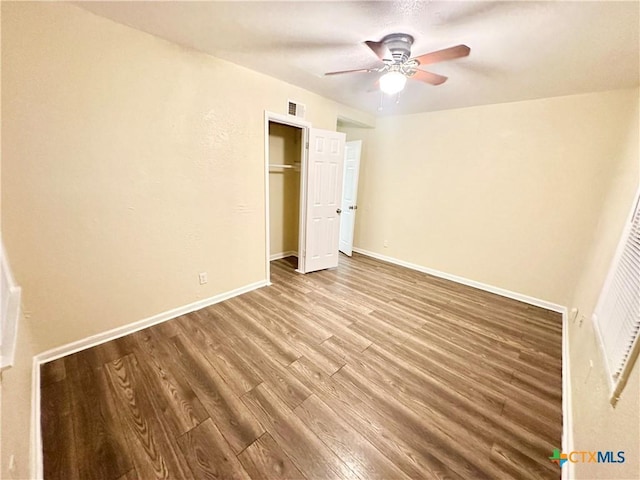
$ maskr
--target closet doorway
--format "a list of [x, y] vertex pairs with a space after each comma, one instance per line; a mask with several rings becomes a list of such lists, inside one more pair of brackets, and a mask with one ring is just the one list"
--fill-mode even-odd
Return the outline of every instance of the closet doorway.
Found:
[[[303, 128], [270, 121], [268, 125], [269, 131], [269, 240], [270, 247], [269, 256], [270, 261], [288, 257], [298, 257], [300, 232], [301, 172], [303, 153]], [[297, 261], [292, 263], [297, 267]]]
[[286, 116], [265, 112], [265, 201], [266, 279], [270, 282], [270, 262], [278, 258], [290, 257], [298, 260], [291, 263], [298, 273], [306, 273], [329, 268], [337, 267], [339, 254], [339, 238], [345, 137], [344, 133], [311, 128], [310, 124], [292, 116]]
[[265, 119], [266, 188], [266, 278], [270, 282], [270, 262], [282, 258], [289, 258], [293, 269], [302, 273], [301, 267], [303, 262], [299, 253], [303, 251], [304, 241], [303, 214], [303, 200], [306, 190], [304, 181], [306, 169], [306, 148], [310, 124], [294, 117], [284, 116], [266, 112]]

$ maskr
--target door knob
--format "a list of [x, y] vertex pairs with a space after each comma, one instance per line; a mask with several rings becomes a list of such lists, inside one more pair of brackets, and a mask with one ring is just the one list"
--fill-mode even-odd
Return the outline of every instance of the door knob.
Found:
[[352, 210], [357, 210], [358, 206], [357, 208], [357, 205], [353, 205], [349, 206], [349, 209]]
[[342, 211], [339, 207], [336, 211], [336, 213], [341, 214]]

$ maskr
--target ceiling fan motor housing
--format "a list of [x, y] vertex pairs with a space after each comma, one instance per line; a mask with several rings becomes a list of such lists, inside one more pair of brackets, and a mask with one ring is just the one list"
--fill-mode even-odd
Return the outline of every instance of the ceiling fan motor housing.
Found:
[[392, 57], [394, 63], [404, 63], [411, 57], [411, 49], [414, 39], [411, 35], [400, 33], [393, 33], [384, 37], [381, 41], [391, 53]]

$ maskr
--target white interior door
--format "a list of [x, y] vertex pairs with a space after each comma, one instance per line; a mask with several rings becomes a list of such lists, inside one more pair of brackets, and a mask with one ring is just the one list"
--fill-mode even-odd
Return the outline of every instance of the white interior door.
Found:
[[304, 260], [304, 273], [330, 268], [337, 267], [339, 242], [343, 168], [344, 156], [345, 134], [337, 132], [320, 130], [311, 128], [309, 132], [309, 147], [307, 167], [306, 217]]
[[357, 210], [357, 193], [361, 152], [362, 141], [356, 141], [346, 142], [345, 147], [345, 156], [343, 174], [343, 184], [341, 206], [340, 233], [339, 250], [349, 256], [352, 255], [355, 221]]

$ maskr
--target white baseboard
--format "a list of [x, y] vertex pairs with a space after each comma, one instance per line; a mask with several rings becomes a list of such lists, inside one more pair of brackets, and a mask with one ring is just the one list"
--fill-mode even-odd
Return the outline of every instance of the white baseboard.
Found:
[[43, 478], [42, 442], [40, 424], [40, 368], [42, 364], [118, 338], [209, 306], [265, 286], [269, 283], [265, 279], [257, 282], [164, 312], [151, 317], [73, 342], [44, 352], [34, 356], [33, 361], [31, 403], [32, 416], [31, 421], [31, 478], [39, 480]]
[[[569, 347], [568, 328], [568, 309], [564, 306], [482, 283], [407, 262], [373, 252], [358, 248], [353, 248], [353, 251], [364, 255], [414, 270], [458, 283], [476, 288], [505, 297], [546, 309], [557, 312], [562, 314], [562, 404], [563, 418], [562, 451], [566, 453], [571, 452], [573, 448], [573, 430]], [[569, 461], [562, 469], [562, 480], [574, 479], [574, 465]]]
[[[193, 303], [164, 312], [154, 316], [52, 349], [35, 356], [33, 361], [31, 407], [32, 411], [31, 430], [31, 477], [35, 479], [43, 479], [42, 440], [40, 426], [40, 366], [44, 363], [106, 342], [220, 302], [267, 285], [267, 281], [263, 280], [258, 282]], [[573, 445], [569, 367], [567, 320], [567, 309], [563, 306], [478, 282], [358, 248], [352, 251], [374, 258], [496, 294], [563, 314], [563, 431], [562, 448], [564, 452], [569, 452]], [[569, 461], [568, 469], [563, 469], [562, 479], [572, 478], [572, 465]], [[272, 255], [271, 260], [282, 258], [293, 255], [297, 256], [296, 252], [284, 252], [276, 258]]]
[[552, 311], [562, 313], [566, 311], [566, 307], [551, 302], [504, 289], [465, 278], [401, 260], [358, 248], [353, 247], [353, 251], [364, 255], [414, 270], [444, 279], [492, 293], [515, 300]]
[[267, 285], [267, 281], [264, 280], [220, 294], [170, 310], [161, 313], [154, 316], [79, 340], [44, 352], [36, 356], [39, 362], [42, 364], [73, 353], [104, 343], [149, 327], [154, 325], [209, 306]]
[[41, 418], [41, 413], [40, 406], [41, 402], [40, 387], [40, 364], [35, 356], [32, 361], [31, 404], [30, 439], [30, 447], [29, 451], [30, 465], [30, 478], [38, 480], [43, 479], [43, 459], [42, 455]]
[[297, 252], [293, 251], [286, 251], [288, 252], [283, 252], [270, 255], [270, 261], [278, 260], [284, 258], [291, 256], [297, 257], [298, 256]]
[[[458, 283], [476, 288], [505, 297], [557, 312], [562, 314], [562, 338], [563, 342], [562, 349], [562, 400], [563, 420], [562, 451], [567, 453], [573, 450], [573, 435], [570, 367], [568, 329], [568, 311], [566, 307], [550, 302], [464, 278], [386, 256], [358, 248], [353, 248], [353, 251], [374, 258], [435, 276]], [[573, 464], [569, 462], [562, 470], [562, 480], [573, 478]]]
[[[572, 404], [572, 393], [570, 367], [568, 312], [566, 308], [562, 317], [562, 337], [563, 341], [562, 350], [562, 402], [563, 422], [562, 445], [562, 451], [567, 454], [573, 450], [573, 427]], [[562, 480], [567, 480], [575, 478], [574, 469], [574, 464], [571, 462], [566, 462], [566, 468], [562, 468]]]

